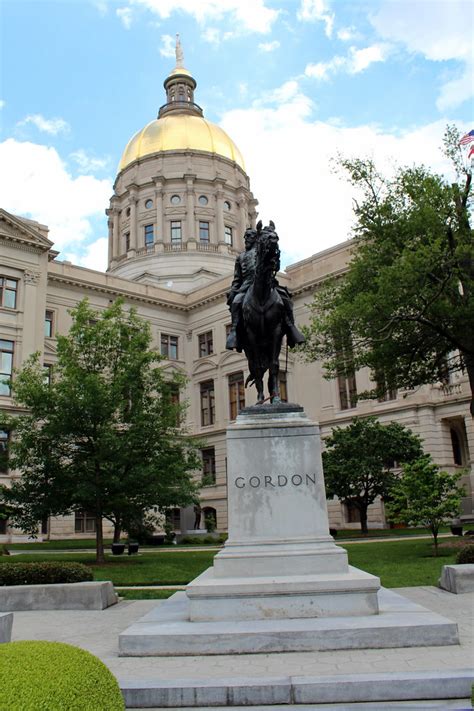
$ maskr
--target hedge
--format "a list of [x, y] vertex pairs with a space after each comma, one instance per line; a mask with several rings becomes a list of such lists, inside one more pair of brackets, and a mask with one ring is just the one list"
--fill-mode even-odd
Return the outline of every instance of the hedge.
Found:
[[0, 586], [15, 585], [69, 583], [89, 581], [93, 581], [93, 574], [91, 569], [81, 563], [69, 562], [28, 562], [30, 563], [8, 561], [0, 564]]
[[468, 545], [460, 550], [457, 555], [456, 562], [458, 564], [474, 564], [474, 545]]
[[109, 711], [123, 711], [125, 707], [118, 683], [112, 673], [97, 657], [86, 651], [65, 643], [41, 641], [18, 641], [0, 645], [0, 709], [11, 711]]

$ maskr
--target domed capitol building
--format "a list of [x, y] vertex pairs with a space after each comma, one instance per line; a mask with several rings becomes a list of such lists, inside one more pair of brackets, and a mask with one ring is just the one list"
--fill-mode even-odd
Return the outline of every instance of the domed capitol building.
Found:
[[[59, 260], [45, 225], [0, 210], [0, 348], [1, 376], [8, 376], [34, 352], [41, 352], [46, 374], [56, 359], [55, 336], [68, 331], [71, 323], [70, 310], [85, 296], [99, 312], [119, 296], [150, 324], [155, 344], [165, 359], [162, 366], [169, 372], [178, 371], [187, 375], [188, 382], [182, 397], [189, 401], [187, 426], [206, 443], [202, 451], [201, 506], [206, 517], [215, 517], [218, 532], [227, 529], [226, 450], [225, 429], [245, 404], [254, 404], [255, 392], [244, 388], [247, 364], [243, 355], [224, 349], [231, 318], [225, 300], [232, 278], [236, 256], [244, 249], [243, 238], [246, 227], [256, 225], [258, 202], [252, 194], [243, 156], [231, 138], [218, 126], [208, 121], [195, 100], [196, 81], [186, 67], [178, 44], [176, 65], [164, 82], [166, 98], [156, 118], [136, 133], [124, 148], [107, 213], [108, 219], [108, 269], [104, 274]], [[426, 451], [446, 470], [466, 469], [463, 511], [472, 512], [474, 481], [474, 423], [469, 414], [470, 393], [466, 376], [402, 392], [387, 392], [383, 400], [357, 401], [357, 393], [373, 387], [369, 372], [361, 371], [329, 381], [323, 378], [321, 364], [304, 364], [290, 353], [287, 362], [283, 348], [280, 373], [282, 399], [302, 404], [310, 418], [320, 423], [323, 439], [336, 426], [345, 426], [356, 416], [375, 415], [383, 422], [396, 421], [407, 426], [422, 437]], [[345, 272], [352, 242], [346, 241], [288, 267], [278, 278], [293, 294], [295, 321], [300, 326], [309, 321], [308, 304], [321, 279]], [[94, 530], [94, 519], [85, 513], [42, 521], [40, 529], [43, 538], [90, 537]], [[359, 527], [357, 510], [335, 499], [328, 502], [331, 526], [342, 528]], [[194, 530], [194, 514], [191, 507], [171, 511], [171, 520], [178, 534]], [[383, 503], [379, 501], [369, 508], [369, 527], [386, 527]], [[5, 519], [0, 519], [0, 544], [23, 538]], [[16, 410], [7, 384], [0, 385], [0, 407], [12, 413]], [[19, 474], [7, 469], [0, 472], [0, 483], [6, 483]], [[0, 431], [0, 448], [8, 448], [9, 432]], [[277, 208], [273, 217], [278, 227]]]

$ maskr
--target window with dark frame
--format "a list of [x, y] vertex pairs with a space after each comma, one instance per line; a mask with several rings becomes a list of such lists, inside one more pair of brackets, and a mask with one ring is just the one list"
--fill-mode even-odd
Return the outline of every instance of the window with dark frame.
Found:
[[230, 246], [234, 245], [233, 244], [233, 234], [232, 227], [225, 225], [224, 229], [225, 243]]
[[398, 392], [396, 388], [389, 387], [385, 373], [379, 369], [375, 374], [376, 389], [378, 402], [384, 402], [396, 400]]
[[211, 380], [200, 383], [200, 396], [201, 418], [201, 426], [208, 426], [214, 424], [215, 420], [215, 398], [214, 381]]
[[201, 243], [205, 243], [208, 244], [209, 242], [209, 222], [199, 221], [199, 238]]
[[54, 316], [54, 311], [46, 310], [45, 314], [44, 333], [45, 337], [51, 338], [53, 336]]
[[4, 382], [8, 379], [11, 380], [13, 369], [13, 364], [14, 342], [12, 341], [0, 339], [0, 395], [9, 396], [11, 395], [11, 386], [9, 382]]
[[349, 501], [345, 503], [346, 515], [346, 523], [360, 523], [360, 509], [352, 502]]
[[174, 245], [180, 245], [182, 240], [182, 236], [181, 221], [171, 221], [170, 226], [171, 224], [171, 243]]
[[154, 224], [144, 225], [144, 236], [145, 246], [148, 247], [154, 244]]
[[124, 234], [125, 240], [125, 250], [127, 253], [130, 249], [130, 232], [128, 232]]
[[210, 448], [206, 448], [201, 450], [202, 460], [202, 484], [205, 486], [214, 485], [216, 482], [216, 469], [215, 448], [214, 447]]
[[0, 306], [7, 308], [16, 309], [17, 299], [18, 280], [14, 279], [4, 276], [0, 276]]
[[9, 430], [0, 430], [0, 473], [8, 473], [8, 460], [9, 438]]
[[165, 514], [167, 524], [170, 524], [173, 530], [180, 530], [181, 526], [181, 509], [177, 508], [168, 509]]
[[351, 338], [349, 333], [339, 333], [334, 339], [339, 361], [340, 369], [337, 375], [337, 381], [340, 405], [340, 409], [344, 410], [357, 407], [357, 389], [354, 364]]
[[213, 334], [212, 330], [198, 335], [199, 350], [199, 357], [204, 357], [210, 355], [214, 352], [213, 349]]
[[450, 432], [451, 441], [454, 465], [455, 464], [461, 467], [464, 463], [463, 450], [462, 446], [461, 439], [458, 432], [455, 428], [451, 427]]
[[96, 533], [96, 522], [94, 514], [87, 512], [79, 511], [81, 512], [75, 512], [75, 533]]
[[244, 375], [242, 371], [235, 373], [228, 376], [229, 406], [229, 416], [231, 420], [235, 420], [240, 411], [245, 407], [245, 398]]
[[165, 334], [161, 334], [161, 355], [171, 360], [178, 360], [178, 336], [174, 335]]

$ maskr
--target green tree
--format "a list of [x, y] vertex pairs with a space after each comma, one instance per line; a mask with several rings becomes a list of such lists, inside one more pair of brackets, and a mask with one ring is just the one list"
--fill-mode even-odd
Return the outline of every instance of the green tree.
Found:
[[323, 466], [327, 496], [331, 497], [335, 495], [345, 503], [351, 504], [357, 508], [360, 514], [361, 529], [363, 533], [367, 533], [367, 509], [379, 496], [384, 499], [388, 497], [396, 480], [393, 470], [399, 463], [411, 461], [422, 456], [423, 452], [419, 438], [408, 429], [397, 423], [381, 424], [373, 417], [355, 419], [348, 427], [334, 429], [330, 437], [325, 440], [326, 449], [323, 453]]
[[[327, 377], [365, 366], [371, 369], [380, 385], [364, 396], [379, 397], [385, 390], [400, 387], [412, 387], [440, 380], [446, 371], [467, 371], [471, 390], [471, 413], [474, 417], [474, 241], [469, 219], [472, 202], [471, 186], [472, 174], [463, 164], [458, 131], [448, 126], [445, 136], [445, 154], [450, 157], [457, 172], [457, 181], [451, 184], [423, 166], [399, 168], [390, 179], [382, 175], [371, 160], [341, 160], [340, 165], [361, 197], [355, 204], [354, 251], [345, 277], [328, 280], [315, 295], [304, 354], [308, 361], [319, 359], [324, 362]], [[352, 358], [347, 359], [347, 349], [340, 348], [341, 337], [352, 339]]]
[[458, 473], [451, 475], [444, 471], [431, 461], [430, 457], [426, 455], [416, 461], [402, 465], [402, 475], [391, 492], [391, 499], [386, 508], [387, 514], [392, 520], [405, 522], [412, 525], [423, 525], [430, 530], [434, 540], [435, 554], [438, 555], [438, 535], [440, 526], [458, 515], [462, 498], [465, 494], [464, 488], [456, 485], [462, 475]]
[[117, 534], [146, 510], [188, 505], [196, 499], [196, 487], [192, 479], [192, 470], [199, 466], [195, 445], [179, 425], [180, 405], [176, 403], [175, 392], [184, 382], [178, 375], [170, 381], [158, 364], [160, 357], [151, 347], [150, 325], [138, 318], [133, 310], [126, 312], [120, 300], [101, 313], [94, 312], [85, 299], [72, 311], [73, 323], [68, 335], [57, 337], [57, 362], [51, 384], [46, 383], [38, 354], [34, 355], [16, 375], [12, 384], [15, 400], [26, 412], [5, 423], [14, 433], [11, 449], [10, 467], [21, 470], [22, 476], [8, 488], [2, 487], [1, 498], [9, 508], [13, 523], [35, 536], [39, 520], [46, 515], [58, 516], [80, 511], [93, 513], [96, 523], [96, 549], [98, 562], [104, 559], [102, 526], [103, 518], [113, 523]]

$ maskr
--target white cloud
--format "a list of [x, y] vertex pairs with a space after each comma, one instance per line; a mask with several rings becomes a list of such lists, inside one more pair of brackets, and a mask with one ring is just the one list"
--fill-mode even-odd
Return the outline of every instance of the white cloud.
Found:
[[69, 252], [64, 255], [67, 260], [84, 267], [98, 271], [106, 271], [108, 260], [108, 237], [102, 237], [88, 245], [85, 251], [82, 255], [75, 252]]
[[121, 21], [125, 29], [130, 30], [132, 23], [132, 17], [133, 17], [131, 8], [128, 7], [116, 8], [116, 13], [118, 17]]
[[108, 7], [107, 0], [91, 0], [92, 5], [96, 8], [99, 13], [101, 17], [103, 17], [107, 14], [108, 10]]
[[432, 0], [411, 0], [410, 4], [384, 0], [376, 13], [370, 15], [370, 21], [380, 36], [404, 46], [410, 52], [423, 55], [427, 60], [439, 62], [457, 60], [460, 64], [456, 76], [450, 78], [442, 84], [437, 104], [441, 111], [458, 105], [472, 96], [474, 92], [472, 44], [472, 4], [463, 0], [451, 0], [447, 2]]
[[202, 39], [210, 44], [218, 45], [221, 40], [221, 33], [219, 29], [214, 27], [207, 27], [202, 34]]
[[285, 102], [269, 106], [255, 105], [248, 109], [230, 111], [224, 115], [221, 124], [242, 151], [251, 180], [251, 188], [259, 202], [258, 208], [261, 219], [266, 223], [272, 218], [277, 226], [286, 263], [291, 263], [345, 240], [349, 236], [353, 218], [352, 207], [354, 189], [331, 170], [331, 161], [339, 152], [346, 156], [359, 157], [372, 156], [383, 171], [390, 172], [396, 160], [400, 164], [423, 163], [440, 172], [448, 172], [448, 164], [439, 150], [446, 119], [395, 135], [375, 126], [365, 125], [349, 128], [337, 121], [323, 122], [314, 120], [308, 109], [309, 99], [297, 91]]
[[352, 27], [346, 27], [338, 30], [336, 34], [338, 39], [342, 41], [349, 41], [357, 39], [358, 35], [357, 31]]
[[24, 215], [49, 226], [51, 239], [57, 249], [70, 248], [77, 244], [83, 243], [93, 234], [91, 221], [102, 217], [105, 223], [104, 209], [107, 205], [113, 189], [111, 180], [99, 180], [92, 176], [82, 175], [74, 179], [54, 148], [28, 142], [21, 142], [11, 138], [0, 144], [0, 191], [3, 207], [14, 214]]
[[322, 21], [325, 25], [325, 35], [330, 38], [332, 35], [335, 17], [334, 13], [330, 13], [328, 0], [302, 0], [300, 8], [297, 14], [298, 19], [304, 21]]
[[175, 38], [170, 35], [165, 34], [161, 36], [162, 46], [160, 49], [160, 54], [165, 57], [171, 58], [175, 58], [175, 46], [176, 42]]
[[350, 74], [355, 74], [364, 71], [373, 63], [378, 62], [385, 61], [390, 51], [390, 45], [383, 43], [360, 49], [353, 47], [349, 48], [349, 53], [345, 56], [337, 55], [327, 62], [309, 63], [305, 69], [305, 76], [315, 78], [321, 80], [328, 80], [330, 76], [339, 72], [346, 72]]
[[0, 99], [0, 110], [4, 108], [6, 104], [6, 101]]
[[277, 39], [273, 41], [264, 43], [259, 43], [258, 48], [260, 51], [265, 52], [272, 52], [279, 48], [280, 47], [280, 43]]
[[57, 118], [47, 119], [40, 114], [32, 114], [24, 118], [24, 119], [17, 123], [17, 126], [21, 127], [32, 123], [39, 131], [47, 133], [51, 135], [56, 135], [60, 133], [67, 133], [71, 130], [69, 125], [63, 118]]
[[267, 7], [264, 0], [134, 0], [130, 1], [135, 5], [140, 5], [164, 19], [169, 18], [173, 12], [184, 12], [190, 14], [198, 23], [205, 25], [209, 22], [215, 22], [225, 20], [232, 23], [236, 29], [241, 29], [249, 32], [266, 33], [270, 32], [272, 25], [280, 14], [280, 10]]
[[83, 173], [92, 173], [98, 170], [104, 170], [110, 166], [110, 157], [100, 158], [88, 155], [83, 149], [78, 149], [78, 150], [70, 154], [70, 158], [75, 161]]

